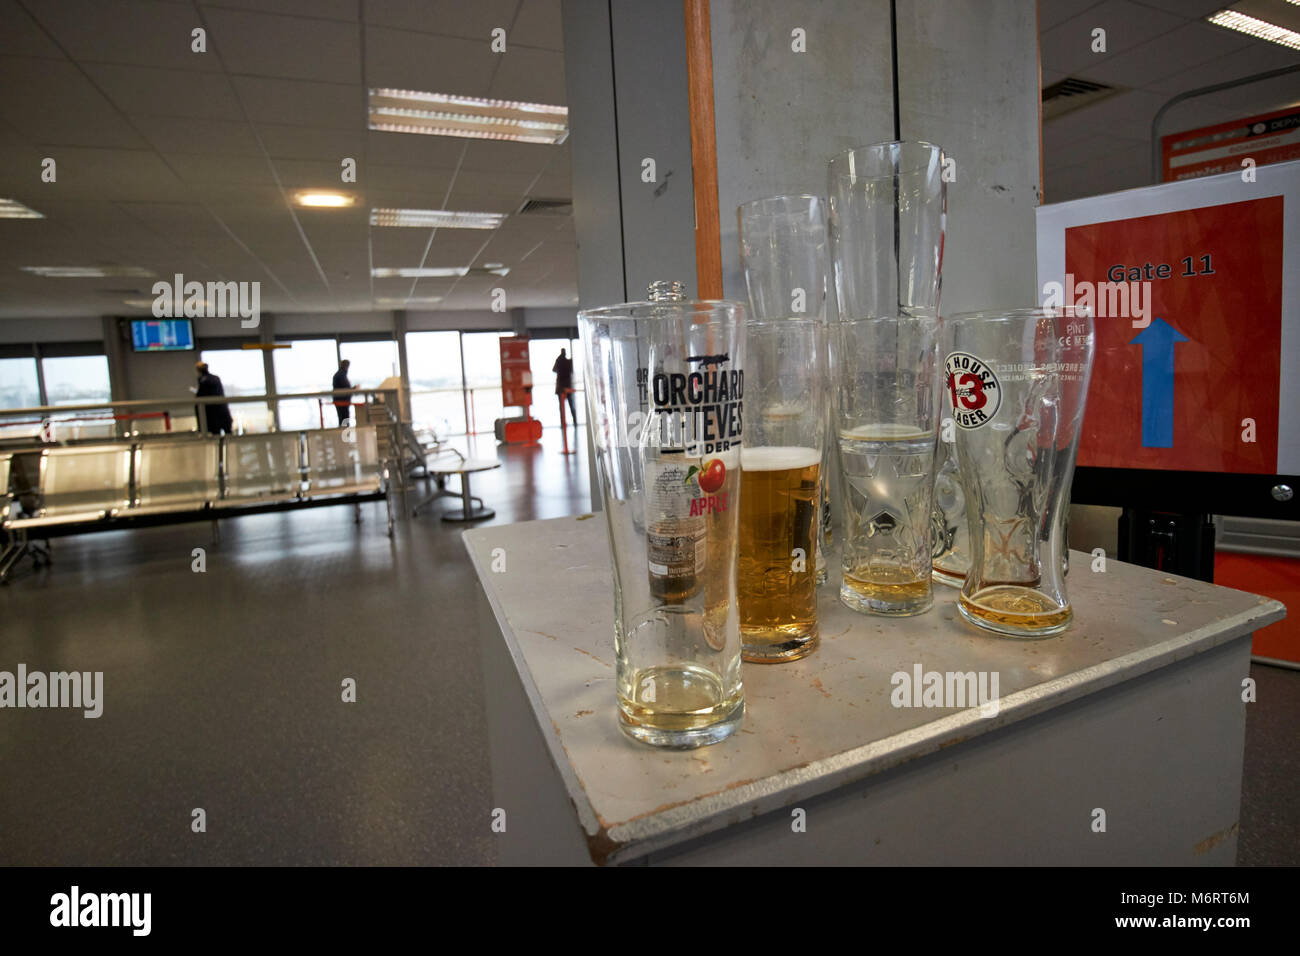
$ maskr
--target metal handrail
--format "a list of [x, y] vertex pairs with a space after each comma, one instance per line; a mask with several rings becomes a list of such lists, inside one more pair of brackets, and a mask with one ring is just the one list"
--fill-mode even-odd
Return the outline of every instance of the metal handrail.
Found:
[[[163, 399], [125, 400], [110, 400], [83, 404], [35, 406], [10, 409], [0, 409], [0, 419], [24, 414], [61, 413], [109, 408], [161, 408], [179, 405], [205, 405], [281, 401], [286, 400], [335, 396], [337, 390], [329, 389], [320, 391], [297, 393], [272, 393], [238, 396], [191, 396]], [[347, 395], [393, 394], [395, 397], [400, 389], [362, 388], [342, 390]]]

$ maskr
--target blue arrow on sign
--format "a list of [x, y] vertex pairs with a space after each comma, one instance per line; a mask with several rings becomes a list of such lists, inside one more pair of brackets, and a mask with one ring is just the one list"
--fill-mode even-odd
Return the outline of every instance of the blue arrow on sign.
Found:
[[1159, 448], [1171, 448], [1173, 443], [1174, 377], [1174, 347], [1176, 343], [1188, 341], [1187, 337], [1158, 316], [1128, 344], [1138, 344], [1142, 349], [1142, 447]]

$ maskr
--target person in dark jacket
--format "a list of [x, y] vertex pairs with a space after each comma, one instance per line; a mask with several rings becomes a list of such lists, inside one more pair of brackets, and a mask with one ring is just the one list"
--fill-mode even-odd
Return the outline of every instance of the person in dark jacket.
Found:
[[345, 425], [350, 417], [351, 395], [344, 394], [344, 390], [350, 392], [353, 388], [348, 378], [349, 360], [344, 359], [340, 362], [337, 372], [333, 375], [332, 386], [334, 390], [334, 402], [340, 426]]
[[[233, 433], [233, 422], [228, 403], [207, 404], [204, 410], [208, 434]], [[224, 389], [220, 378], [210, 372], [207, 363], [200, 362], [195, 364], [198, 377], [198, 385], [195, 393], [197, 397], [214, 396], [224, 396]], [[196, 405], [196, 415], [201, 423], [204, 419]]]
[[562, 349], [551, 370], [556, 374], [556, 393], [563, 415], [563, 407], [566, 397], [568, 402], [571, 413], [570, 420], [576, 429], [578, 421], [572, 381], [573, 369], [572, 361], [567, 356], [566, 349]]

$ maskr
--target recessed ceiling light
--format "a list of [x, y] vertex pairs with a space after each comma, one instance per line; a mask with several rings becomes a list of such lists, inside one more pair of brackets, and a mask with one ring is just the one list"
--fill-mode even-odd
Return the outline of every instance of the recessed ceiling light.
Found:
[[44, 277], [55, 278], [93, 278], [116, 277], [151, 278], [155, 276], [154, 272], [142, 267], [106, 266], [20, 266], [21, 271]]
[[496, 229], [505, 218], [503, 214], [479, 212], [466, 212], [437, 210], [377, 208], [371, 210], [370, 222], [371, 226], [394, 227], [448, 228], [479, 229]]
[[1300, 51], [1300, 33], [1267, 21], [1225, 8], [1205, 18], [1209, 23], [1282, 45]]
[[9, 199], [0, 199], [0, 218], [26, 219], [45, 218], [44, 215], [15, 200]]
[[304, 191], [296, 194], [294, 198], [296, 203], [300, 206], [318, 208], [343, 208], [352, 206], [355, 202], [355, 197], [344, 193], [324, 191]]
[[371, 273], [372, 278], [447, 278], [484, 275], [507, 276], [510, 270], [503, 266], [498, 265], [494, 267], [427, 267], [405, 268], [372, 268]]
[[372, 130], [503, 140], [547, 144], [562, 144], [568, 136], [567, 107], [552, 105], [499, 100], [415, 91], [381, 88], [369, 90], [369, 126]]

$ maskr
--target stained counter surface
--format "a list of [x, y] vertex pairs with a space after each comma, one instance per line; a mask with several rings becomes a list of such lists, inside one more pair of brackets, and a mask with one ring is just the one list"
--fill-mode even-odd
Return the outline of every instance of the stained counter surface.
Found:
[[[1030, 641], [994, 637], [969, 624], [956, 612], [956, 590], [936, 585], [935, 607], [920, 616], [890, 620], [860, 615], [840, 605], [834, 555], [830, 580], [819, 589], [820, 648], [806, 659], [778, 665], [744, 665], [747, 713], [739, 731], [723, 743], [690, 751], [665, 751], [632, 742], [619, 731], [614, 678], [612, 574], [603, 515], [596, 514], [469, 530], [463, 538], [534, 713], [597, 863], [623, 862], [868, 777], [909, 760], [1020, 721], [1233, 640], [1285, 615], [1278, 601], [1107, 559], [1101, 572], [1090, 555], [1073, 551], [1068, 586], [1075, 617], [1072, 627], [1059, 636]], [[895, 674], [913, 676], [919, 671], [997, 674], [997, 705], [956, 708], [894, 706]]]

